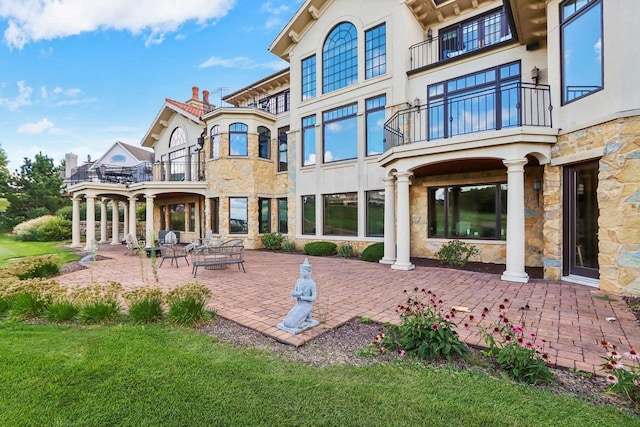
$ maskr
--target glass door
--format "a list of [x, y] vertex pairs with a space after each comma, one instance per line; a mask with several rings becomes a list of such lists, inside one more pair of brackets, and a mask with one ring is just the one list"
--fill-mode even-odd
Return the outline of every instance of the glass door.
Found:
[[598, 279], [599, 275], [598, 254], [598, 217], [599, 213], [597, 198], [598, 170], [598, 161], [566, 167], [564, 171], [564, 204], [565, 208], [564, 215], [564, 256], [563, 271], [564, 275], [574, 275]]

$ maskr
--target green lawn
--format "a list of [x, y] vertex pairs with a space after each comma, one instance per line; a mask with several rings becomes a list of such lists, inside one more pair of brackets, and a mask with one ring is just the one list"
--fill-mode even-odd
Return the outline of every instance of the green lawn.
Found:
[[66, 262], [73, 261], [80, 258], [80, 253], [58, 246], [63, 242], [25, 242], [19, 241], [3, 233], [0, 233], [0, 266], [7, 265], [11, 259], [23, 257], [50, 254], [55, 254], [61, 257]]
[[640, 420], [612, 409], [597, 407], [573, 398], [557, 396], [534, 387], [521, 385], [472, 372], [430, 368], [417, 363], [382, 364], [369, 367], [344, 366], [320, 368], [273, 360], [264, 352], [232, 349], [194, 331], [161, 325], [145, 326], [120, 325], [91, 327], [41, 325], [4, 322], [0, 327], [0, 426], [163, 426], [246, 425], [408, 426], [627, 426], [640, 426]]

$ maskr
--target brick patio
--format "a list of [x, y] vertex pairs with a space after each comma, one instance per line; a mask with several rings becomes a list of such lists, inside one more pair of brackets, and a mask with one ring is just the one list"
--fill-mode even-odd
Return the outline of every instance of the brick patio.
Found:
[[[340, 258], [308, 257], [313, 269], [312, 277], [317, 283], [318, 299], [314, 307], [314, 317], [321, 321], [322, 325], [294, 336], [275, 327], [281, 322], [293, 305], [290, 294], [299, 275], [299, 267], [305, 255], [274, 253], [263, 251], [245, 251], [246, 274], [234, 266], [219, 270], [199, 270], [197, 279], [193, 279], [190, 268], [182, 258], [177, 269], [166, 261], [158, 274], [158, 281], [152, 276], [150, 259], [124, 255], [125, 247], [101, 245], [98, 254], [110, 258], [96, 262], [92, 268], [71, 273], [58, 277], [61, 284], [82, 286], [94, 282], [119, 281], [127, 290], [150, 284], [167, 290], [178, 285], [196, 281], [211, 288], [213, 296], [208, 308], [216, 308], [217, 314], [296, 347], [302, 345], [331, 328], [335, 328], [355, 317], [367, 317], [378, 322], [399, 322], [395, 307], [406, 300], [403, 290], [415, 287], [429, 289], [445, 302], [445, 307], [466, 306], [478, 318], [484, 306], [490, 308], [493, 316], [497, 315], [497, 306], [507, 297], [511, 302], [510, 316], [519, 318], [520, 308], [529, 305], [526, 315], [526, 328], [550, 342], [550, 361], [560, 366], [598, 373], [603, 351], [596, 343], [603, 338], [615, 343], [625, 350], [632, 347], [640, 350], [640, 326], [619, 296], [610, 296], [594, 288], [563, 282], [533, 280], [528, 284], [504, 283], [497, 275], [418, 266], [414, 271], [395, 271], [384, 265]], [[465, 342], [472, 345], [483, 344], [475, 329], [467, 330], [460, 325], [458, 332]], [[469, 320], [464, 317], [457, 317], [459, 324]]]

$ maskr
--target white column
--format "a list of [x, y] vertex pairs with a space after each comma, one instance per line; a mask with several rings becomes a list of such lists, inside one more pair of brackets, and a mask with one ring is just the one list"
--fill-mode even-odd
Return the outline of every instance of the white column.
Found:
[[396, 257], [395, 218], [395, 178], [391, 176], [383, 178], [385, 191], [384, 212], [384, 256], [379, 262], [383, 264], [392, 264], [396, 261]]
[[116, 200], [112, 200], [112, 234], [111, 245], [120, 245], [119, 236], [119, 202]]
[[101, 225], [100, 232], [100, 243], [108, 243], [107, 232], [107, 220], [108, 216], [107, 211], [107, 199], [102, 198], [101, 202], [101, 206], [100, 225]]
[[129, 233], [129, 212], [128, 203], [124, 202], [126, 203], [123, 203], [123, 231], [125, 238]]
[[397, 259], [391, 267], [392, 269], [401, 270], [411, 270], [416, 267], [410, 261], [410, 202], [409, 191], [410, 179], [413, 173], [405, 171], [396, 173], [397, 185]]
[[81, 247], [80, 236], [80, 221], [81, 223], [80, 214], [80, 197], [74, 196], [72, 200], [72, 242], [71, 247]]
[[503, 160], [503, 162], [507, 169], [507, 229], [506, 258], [506, 269], [502, 275], [501, 279], [507, 281], [527, 283], [529, 279], [528, 275], [525, 271], [525, 220], [524, 197], [524, 166], [528, 161], [525, 159]]
[[154, 195], [145, 195], [146, 201], [146, 247], [149, 248], [153, 247], [155, 244], [154, 240], [158, 236], [154, 236]]
[[95, 239], [95, 200], [94, 196], [86, 195], [86, 236], [85, 249], [91, 249], [93, 245], [92, 243]]
[[188, 151], [189, 151], [189, 147], [187, 147], [187, 153], [186, 157], [185, 158], [186, 160], [184, 166], [183, 164], [184, 168], [185, 177], [184, 181], [192, 181], [191, 170], [192, 155]]
[[129, 213], [128, 217], [129, 221], [129, 233], [136, 237], [137, 239], [136, 218], [136, 202], [137, 198], [134, 196], [130, 197], [129, 198]]

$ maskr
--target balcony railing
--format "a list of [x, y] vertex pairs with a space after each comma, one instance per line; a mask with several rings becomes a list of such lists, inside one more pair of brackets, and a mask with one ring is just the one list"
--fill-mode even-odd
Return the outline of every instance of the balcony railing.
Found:
[[118, 167], [102, 165], [95, 165], [90, 169], [85, 165], [74, 170], [70, 179], [70, 184], [77, 184], [81, 182], [96, 182], [116, 184], [130, 184], [151, 181], [205, 181], [205, 165], [204, 160], [199, 161], [194, 160], [190, 162], [176, 161], [158, 162], [154, 164], [147, 162], [129, 167]]
[[520, 82], [502, 86], [499, 91], [493, 88], [482, 91], [476, 91], [472, 95], [453, 97], [399, 111], [384, 124], [385, 136], [385, 151], [393, 147], [416, 142], [437, 140], [464, 134], [514, 127], [529, 126], [552, 127], [552, 109], [549, 85], [536, 85]]
[[410, 46], [410, 71], [418, 70], [424, 67], [459, 57], [466, 54], [502, 44], [512, 41], [512, 35], [506, 19], [505, 11], [501, 11], [488, 15], [481, 16], [473, 20], [464, 22], [456, 26], [442, 30], [438, 36], [428, 36], [426, 40]]

